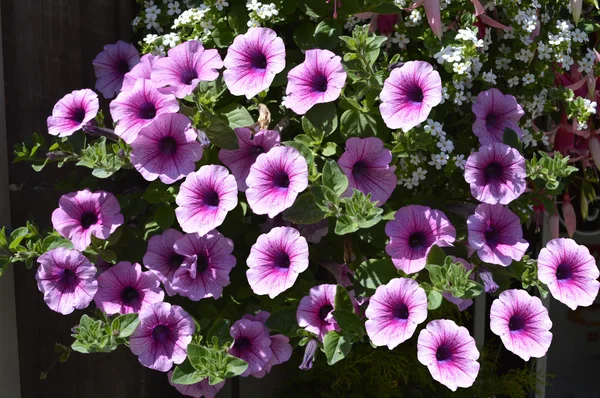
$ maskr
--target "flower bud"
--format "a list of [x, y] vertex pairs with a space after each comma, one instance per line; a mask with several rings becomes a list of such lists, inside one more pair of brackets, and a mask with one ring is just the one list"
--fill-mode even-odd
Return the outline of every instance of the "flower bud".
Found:
[[301, 370], [309, 370], [312, 368], [315, 355], [318, 347], [318, 343], [316, 339], [311, 339], [307, 344], [305, 350], [303, 361], [299, 368]]
[[594, 161], [595, 165], [598, 170], [600, 170], [600, 142], [597, 137], [598, 136], [592, 136], [589, 140], [588, 144], [590, 153]]
[[569, 237], [571, 237], [574, 235], [576, 228], [576, 216], [575, 211], [571, 202], [567, 191], [563, 196], [562, 213]]

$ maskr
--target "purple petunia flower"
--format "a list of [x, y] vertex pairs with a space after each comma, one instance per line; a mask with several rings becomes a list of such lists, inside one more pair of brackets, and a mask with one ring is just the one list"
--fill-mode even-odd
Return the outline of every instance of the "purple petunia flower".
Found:
[[133, 142], [141, 129], [152, 123], [158, 115], [165, 113], [176, 113], [179, 109], [179, 104], [176, 98], [171, 94], [165, 94], [160, 92], [157, 85], [153, 81], [145, 79], [138, 79], [131, 90], [122, 92], [110, 104], [110, 112], [114, 122], [118, 122], [114, 132], [130, 145]]
[[285, 67], [285, 46], [282, 39], [277, 36], [276, 32], [268, 28], [257, 27], [249, 29], [245, 34], [237, 36], [229, 47], [224, 62], [225, 70], [222, 77], [232, 95], [244, 95], [249, 99], [269, 88], [276, 74], [282, 72]]
[[53, 228], [62, 236], [70, 240], [76, 250], [84, 251], [90, 243], [92, 235], [100, 239], [107, 239], [125, 221], [120, 211], [120, 205], [113, 194], [103, 191], [92, 192], [86, 189], [84, 190], [63, 195], [59, 200], [59, 206], [52, 214], [52, 220]]
[[196, 172], [190, 173], [181, 185], [176, 200], [178, 206], [175, 211], [177, 219], [184, 232], [191, 233], [197, 232], [199, 235], [203, 235], [222, 224], [226, 217], [227, 213], [235, 208], [238, 202], [236, 180], [225, 167], [218, 165], [204, 165]]
[[77, 251], [59, 247], [42, 254], [37, 260], [40, 265], [36, 273], [36, 278], [39, 291], [43, 293], [44, 299], [49, 308], [64, 315], [70, 314], [76, 309], [83, 309], [88, 307], [98, 289], [98, 283], [95, 278], [96, 269], [88, 259]]
[[265, 214], [272, 218], [286, 209], [291, 207], [299, 193], [306, 189], [308, 185], [308, 167], [306, 161], [294, 147], [274, 147], [269, 152], [259, 155], [256, 161], [251, 167], [246, 182], [248, 188], [246, 192], [247, 201], [253, 212], [258, 215]]
[[153, 181], [159, 178], [164, 184], [170, 184], [184, 177], [195, 170], [195, 163], [202, 158], [203, 148], [197, 140], [197, 133], [190, 126], [190, 119], [182, 114], [174, 113], [159, 114], [151, 124], [141, 129], [136, 138], [131, 144], [132, 150], [130, 158], [132, 164], [146, 180]]
[[494, 280], [492, 272], [487, 269], [483, 267], [479, 267], [478, 274], [481, 280], [484, 285], [484, 291], [487, 293], [492, 293], [496, 291], [499, 287], [499, 286]]
[[405, 273], [410, 274], [422, 270], [426, 264], [426, 259], [430, 249], [434, 245], [442, 247], [452, 246], [456, 236], [456, 231], [444, 213], [425, 206], [411, 205], [399, 209], [396, 213], [394, 219], [386, 224], [385, 231], [390, 238], [390, 242], [386, 246], [386, 253], [391, 256], [394, 264], [398, 269], [402, 269]]
[[105, 45], [102, 52], [100, 52], [92, 62], [97, 80], [95, 87], [106, 98], [113, 98], [121, 89], [124, 77], [127, 72], [131, 71], [134, 66], [140, 62], [140, 56], [136, 48], [131, 44], [119, 40], [117, 43]]
[[378, 138], [370, 137], [364, 139], [353, 137], [346, 140], [346, 149], [339, 159], [337, 164], [348, 179], [348, 187], [341, 197], [350, 197], [353, 193], [353, 189], [357, 189], [366, 195], [371, 193], [371, 200], [378, 202], [377, 205], [382, 205], [388, 200], [396, 186], [397, 182], [397, 178], [395, 172], [396, 167], [388, 165], [392, 159], [392, 154], [390, 150], [384, 148], [383, 141]]
[[336, 291], [336, 285], [330, 284], [323, 284], [312, 287], [309, 292], [309, 295], [302, 298], [298, 307], [296, 317], [299, 326], [316, 335], [322, 341], [325, 334], [332, 330], [340, 330], [338, 325], [332, 315]]
[[89, 89], [84, 89], [80, 90], [76, 90], [66, 95], [56, 103], [52, 111], [52, 115], [47, 118], [48, 133], [55, 136], [62, 137], [70, 136], [96, 117], [99, 109], [99, 103], [97, 94]]
[[159, 85], [163, 86], [168, 85], [177, 98], [183, 98], [191, 94], [201, 81], [213, 81], [217, 79], [219, 75], [218, 70], [223, 67], [223, 62], [217, 49], [204, 49], [203, 45], [198, 41], [194, 40], [189, 40], [178, 45], [168, 51], [168, 56], [157, 60], [154, 64], [151, 74], [151, 79]]
[[538, 277], [541, 282], [547, 285], [552, 296], [573, 310], [580, 306], [586, 307], [592, 305], [599, 291], [600, 285], [597, 279], [600, 275], [595, 259], [590, 253], [587, 247], [578, 244], [572, 239], [559, 238], [551, 240], [540, 252], [538, 258]]
[[295, 229], [290, 227], [278, 227], [272, 229], [269, 233], [260, 235], [252, 247], [247, 260], [248, 269], [246, 273], [250, 286], [255, 294], [262, 295], [268, 294], [271, 299], [293, 286], [299, 274], [305, 271], [308, 267], [308, 245], [305, 238], [300, 236], [299, 232]]
[[286, 90], [287, 99], [285, 101], [285, 106], [298, 114], [303, 115], [316, 104], [322, 103], [333, 102], [339, 97], [346, 80], [347, 75], [343, 68], [340, 57], [328, 50], [316, 49], [306, 51], [304, 62], [290, 70], [288, 74], [288, 84]]
[[469, 217], [467, 221], [469, 245], [476, 250], [480, 259], [488, 263], [500, 265], [505, 267], [511, 264], [512, 260], [521, 260], [529, 245], [527, 241], [523, 239], [523, 232], [520, 223], [519, 217], [510, 210], [499, 204], [493, 205], [484, 203], [477, 206], [473, 215]]
[[516, 98], [511, 95], [505, 95], [496, 88], [492, 88], [478, 94], [475, 102], [472, 106], [472, 110], [476, 117], [472, 127], [473, 132], [479, 139], [480, 145], [485, 145], [496, 142], [502, 143], [504, 132], [506, 128], [512, 129], [522, 139], [523, 133], [517, 124], [519, 120], [524, 114], [522, 107], [517, 102]]
[[129, 262], [123, 261], [118, 263], [101, 274], [98, 278], [98, 291], [94, 299], [97, 307], [109, 315], [118, 314], [137, 313], [155, 303], [164, 301], [164, 293], [160, 287], [159, 281], [155, 274], [151, 272], [142, 272], [139, 264], [132, 264]]
[[525, 290], [512, 289], [502, 292], [498, 298], [493, 301], [490, 311], [490, 330], [500, 337], [505, 347], [510, 351], [527, 361], [532, 357], [540, 358], [545, 355], [552, 341], [552, 334], [549, 330], [553, 326], [547, 311], [539, 298], [530, 296]]
[[225, 384], [225, 381], [223, 381], [214, 385], [209, 385], [209, 380], [210, 379], [206, 378], [197, 383], [188, 385], [177, 384], [172, 382], [171, 380], [173, 372], [169, 370], [168, 376], [169, 382], [181, 395], [197, 398], [205, 397], [206, 398], [214, 398], [218, 392], [222, 389]]
[[429, 322], [425, 329], [420, 332], [417, 345], [417, 356], [419, 361], [427, 367], [433, 379], [439, 382], [455, 392], [458, 387], [467, 388], [472, 386], [479, 372], [480, 364], [476, 361], [479, 357], [479, 352], [476, 347], [475, 341], [466, 328], [458, 325], [452, 320], [441, 319]]
[[174, 364], [180, 364], [187, 358], [187, 347], [190, 342], [195, 331], [195, 325], [193, 319], [181, 307], [160, 301], [141, 310], [139, 316], [140, 323], [129, 339], [131, 352], [138, 357], [138, 361], [144, 366], [162, 372], [168, 372]]
[[375, 293], [371, 298], [365, 313], [367, 320], [365, 324], [367, 333], [372, 343], [376, 346], [386, 346], [392, 350], [401, 343], [412, 337], [418, 325], [427, 319], [427, 295], [415, 280], [406, 278], [395, 278], [386, 284], [378, 287]]
[[238, 189], [243, 192], [247, 191], [246, 179], [250, 171], [251, 166], [253, 165], [260, 154], [268, 152], [272, 148], [279, 145], [280, 139], [279, 132], [272, 130], [262, 130], [254, 134], [250, 128], [236, 128], [235, 130], [238, 140], [239, 148], [235, 150], [220, 149], [219, 154], [219, 160], [231, 170], [237, 181]]
[[235, 340], [228, 353], [247, 362], [249, 366], [241, 376], [246, 377], [252, 374], [260, 373], [268, 364], [273, 354], [271, 348], [271, 339], [267, 329], [260, 321], [253, 321], [246, 319], [240, 319], [233, 324], [230, 329], [230, 335]]
[[380, 107], [381, 114], [386, 125], [391, 129], [401, 129], [406, 132], [426, 120], [432, 108], [440, 104], [442, 97], [442, 88], [440, 75], [429, 63], [422, 61], [409, 61], [399, 68], [393, 69], [390, 75], [385, 81], [380, 96], [382, 103]]
[[526, 161], [519, 151], [501, 143], [492, 143], [481, 147], [479, 151], [473, 153], [469, 156], [465, 165], [465, 171], [464, 175], [466, 182], [470, 184], [471, 194], [481, 202], [492, 204], [508, 204], [519, 197], [526, 189]]
[[132, 68], [129, 72], [125, 74], [122, 86], [121, 91], [126, 91], [131, 90], [134, 86], [137, 80], [142, 79], [146, 79], [151, 80], [151, 72], [152, 72], [154, 63], [162, 57], [156, 55], [150, 54], [144, 54], [141, 58], [139, 63]]
[[231, 254], [234, 247], [233, 242], [214, 229], [202, 236], [196, 233], [186, 235], [175, 242], [174, 248], [176, 253], [184, 256], [184, 264], [176, 270], [171, 286], [173, 290], [179, 294], [193, 301], [198, 301], [204, 298], [211, 297], [217, 299], [222, 295], [223, 287], [230, 284], [229, 273], [236, 263], [236, 258]]
[[163, 284], [168, 295], [172, 296], [176, 294], [172, 287], [173, 279], [176, 271], [183, 265], [185, 260], [184, 256], [175, 252], [174, 245], [177, 240], [181, 239], [184, 235], [180, 232], [174, 229], [166, 229], [162, 235], [156, 235], [151, 237], [148, 242], [147, 250], [143, 258], [143, 262], [144, 266], [154, 273]]

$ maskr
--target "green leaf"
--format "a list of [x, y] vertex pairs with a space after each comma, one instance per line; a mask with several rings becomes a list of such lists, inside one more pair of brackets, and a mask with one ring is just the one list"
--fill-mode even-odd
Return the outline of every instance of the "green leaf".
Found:
[[207, 339], [210, 343], [213, 339], [213, 337], [216, 337], [219, 344], [222, 347], [229, 345], [233, 340], [230, 334], [231, 321], [227, 319], [222, 319], [215, 322], [208, 331], [207, 335]]
[[314, 37], [315, 25], [309, 22], [304, 22], [294, 29], [293, 33], [293, 37], [295, 42], [301, 50], [307, 50], [315, 48], [315, 42]]
[[297, 198], [293, 205], [283, 213], [283, 219], [298, 224], [313, 224], [324, 219], [326, 213], [322, 210], [319, 207], [316, 203], [315, 197], [309, 192], [305, 192]]
[[212, 144], [220, 148], [231, 150], [234, 150], [239, 148], [237, 137], [233, 129], [229, 125], [229, 124], [222, 120], [219, 116], [211, 114], [210, 112], [205, 111], [201, 113], [201, 117], [205, 124], [201, 128], [206, 134]]
[[10, 242], [9, 247], [10, 250], [14, 250], [19, 246], [21, 242], [29, 233], [29, 229], [26, 227], [19, 227], [12, 231], [9, 238]]
[[393, 279], [398, 277], [398, 271], [389, 258], [382, 259], [369, 259], [359, 265], [359, 266], [355, 273], [354, 280], [358, 282], [362, 287], [369, 289], [375, 289], [380, 286], [386, 284]]
[[0, 229], [0, 248], [7, 249], [8, 249], [8, 246], [6, 234], [6, 227], [2, 227], [2, 229]]
[[124, 314], [119, 316], [113, 320], [111, 327], [114, 330], [119, 330], [118, 338], [126, 338], [130, 336], [136, 329], [140, 322], [137, 314]]
[[[332, 102], [322, 104], [318, 104], [309, 110], [303, 118], [303, 129], [306, 124], [314, 129], [322, 131], [324, 136], [328, 136], [334, 132], [338, 127], [338, 123], [337, 110], [335, 104]], [[305, 129], [304, 131], [309, 134]]]
[[334, 310], [333, 315], [335, 319], [340, 327], [343, 333], [348, 334], [352, 336], [362, 337], [364, 334], [364, 325], [359, 316], [352, 312], [344, 310]]
[[325, 186], [331, 189], [338, 195], [342, 195], [346, 190], [348, 186], [348, 179], [343, 173], [336, 162], [337, 161], [332, 160], [328, 160], [325, 164], [323, 168], [322, 177], [324, 186]]
[[188, 385], [197, 383], [203, 380], [205, 377], [202, 373], [198, 371], [193, 367], [187, 358], [184, 362], [176, 366], [171, 377], [171, 381], [175, 384]]
[[190, 363], [196, 370], [203, 371], [205, 367], [203, 362], [203, 358], [210, 359], [211, 355], [210, 350], [206, 347], [196, 344], [190, 344], [187, 346], [188, 358]]
[[440, 247], [436, 245], [433, 245], [430, 250], [427, 256], [427, 262], [425, 263], [429, 264], [444, 265], [446, 257], [447, 257], [446, 253]]
[[175, 220], [175, 213], [173, 208], [169, 205], [164, 205], [159, 207], [155, 214], [155, 220], [161, 229], [165, 230], [171, 227]]
[[441, 293], [439, 291], [435, 290], [431, 290], [427, 296], [428, 300], [428, 310], [434, 310], [438, 308], [439, 308], [442, 303], [443, 297]]
[[354, 307], [351, 299], [346, 289], [341, 285], [336, 285], [336, 293], [334, 303], [334, 310], [345, 310], [350, 312], [354, 312]]
[[211, 37], [212, 37], [215, 43], [216, 47], [220, 48], [224, 48], [229, 46], [233, 42], [235, 35], [234, 31], [224, 22], [218, 22], [215, 27], [211, 33]]
[[352, 348], [352, 344], [348, 341], [346, 337], [342, 335], [335, 331], [330, 331], [324, 336], [323, 345], [324, 350], [326, 355], [328, 364], [333, 365], [347, 356]]
[[504, 131], [503, 136], [503, 143], [512, 147], [516, 149], [520, 152], [522, 152], [522, 144], [516, 132], [510, 128], [506, 128]]
[[356, 137], [361, 137], [378, 136], [378, 123], [374, 116], [360, 111], [356, 109], [345, 110], [341, 117], [340, 126], [341, 133], [345, 138]]
[[[225, 360], [226, 366], [226, 372], [224, 376], [226, 378], [231, 378], [240, 375], [245, 372], [248, 367], [248, 363], [241, 359], [228, 354]], [[212, 385], [212, 379], [211, 382]]]
[[338, 21], [329, 19], [321, 21], [317, 26], [314, 33], [315, 42], [318, 48], [331, 50], [335, 48], [338, 43], [338, 39], [342, 32], [342, 27]]
[[352, 220], [349, 216], [345, 215], [340, 215], [337, 220], [335, 227], [335, 233], [339, 235], [344, 235], [350, 233], [356, 232], [360, 227], [358, 223]]
[[331, 141], [326, 143], [322, 150], [322, 155], [326, 157], [332, 156], [335, 155], [338, 147], [336, 143]]
[[229, 126], [233, 129], [242, 127], [246, 127], [250, 126], [254, 124], [254, 120], [246, 108], [241, 105], [236, 103], [232, 103], [218, 111], [218, 112], [226, 117], [228, 121]]
[[427, 263], [426, 268], [429, 274], [429, 276], [431, 283], [435, 286], [443, 286], [446, 281], [444, 276], [442, 273], [442, 267], [438, 265], [432, 264], [428, 264]]
[[286, 146], [292, 147], [298, 150], [300, 153], [305, 159], [310, 169], [310, 165], [314, 162], [314, 157], [313, 153], [309, 147], [302, 143], [294, 141], [286, 141], [281, 143]]
[[297, 335], [298, 326], [296, 318], [297, 307], [293, 306], [285, 306], [278, 309], [272, 312], [270, 317], [266, 320], [266, 326], [272, 331], [279, 332], [289, 337], [296, 337]]

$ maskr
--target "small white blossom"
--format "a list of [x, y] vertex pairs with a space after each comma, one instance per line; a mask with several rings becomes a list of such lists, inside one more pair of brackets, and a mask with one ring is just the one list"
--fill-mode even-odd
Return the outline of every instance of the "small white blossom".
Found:
[[413, 181], [416, 180], [416, 181], [421, 180], [425, 180], [426, 176], [426, 174], [429, 172], [426, 170], [424, 170], [420, 167], [418, 167], [417, 170], [412, 173]]
[[467, 27], [466, 29], [458, 29], [458, 34], [454, 37], [458, 40], [470, 41], [474, 43], [476, 47], [483, 47], [484, 45], [483, 40], [479, 39], [478, 40], [477, 34], [476, 32]]
[[580, 43], [588, 42], [589, 40], [588, 35], [584, 32], [579, 29], [574, 30], [576, 31], [571, 32], [571, 37], [573, 41]]
[[257, 0], [251, 0], [247, 2], [246, 6], [248, 10], [252, 11], [256, 11], [263, 5]]
[[467, 97], [465, 96], [463, 91], [458, 91], [455, 93], [454, 102], [455, 103], [460, 106], [461, 105], [466, 101], [467, 101]]
[[535, 80], [535, 76], [532, 74], [526, 74], [523, 78], [523, 85], [528, 85], [534, 82]]
[[502, 57], [500, 57], [496, 59], [495, 64], [496, 62], [496, 67], [501, 70], [508, 70], [509, 68], [510, 63], [512, 62], [511, 59], [506, 58]]
[[256, 27], [260, 27], [261, 26], [259, 21], [251, 19], [247, 22], [247, 26], [250, 28]]
[[344, 29], [348, 30], [352, 30], [356, 24], [360, 23], [360, 19], [354, 16], [351, 16], [347, 18], [345, 23], [344, 25]]
[[410, 43], [410, 39], [407, 38], [405, 34], [400, 34], [399, 32], [395, 32], [394, 36], [390, 38], [390, 42], [397, 44], [398, 44], [399, 48], [404, 49], [406, 49], [406, 44]]
[[497, 76], [491, 70], [488, 72], [484, 72], [482, 76], [483, 80], [491, 84], [495, 85], [497, 84], [496, 80]]
[[145, 9], [146, 19], [149, 21], [156, 21], [157, 17], [161, 12], [161, 10], [155, 5], [152, 6]]
[[181, 8], [180, 10], [179, 6], [180, 5], [178, 1], [177, 1], [173, 2], [168, 4], [168, 9], [167, 14], [171, 16], [177, 14], [178, 16], [181, 12]]
[[427, 119], [426, 124], [424, 127], [424, 131], [429, 133], [433, 136], [441, 135], [443, 132], [443, 125], [438, 122], [434, 121], [431, 119]]
[[586, 112], [590, 113], [595, 114], [596, 112], [597, 103], [586, 98], [585, 100], [584, 98], [584, 105]]
[[141, 22], [141, 18], [138, 16], [133, 19], [131, 24], [133, 27], [137, 27], [140, 23]]
[[155, 42], [158, 38], [158, 35], [154, 34], [149, 34], [145, 36], [143, 40], [146, 44], [151, 44]]
[[165, 46], [174, 47], [179, 43], [180, 39], [180, 38], [177, 34], [177, 33], [172, 32], [163, 36], [163, 43]]
[[449, 159], [449, 154], [448, 156], [445, 152], [440, 154], [431, 154], [431, 161], [428, 162], [429, 165], [435, 166], [436, 169], [439, 170], [445, 165], [446, 165]]
[[452, 141], [445, 138], [446, 137], [442, 137], [436, 145], [443, 152], [451, 153], [454, 149], [454, 145]]
[[215, 3], [215, 8], [216, 6], [217, 10], [222, 11], [224, 8], [229, 6], [229, 3], [225, 0], [216, 0]]
[[466, 163], [465, 156], [466, 155], [460, 154], [459, 154], [454, 157], [454, 159], [456, 167], [461, 168], [459, 169], [464, 169]]
[[402, 8], [406, 7], [407, 3], [407, 1], [405, 0], [394, 0], [394, 4], [399, 7]]
[[415, 9], [416, 10], [412, 10], [412, 11], [408, 18], [411, 22], [413, 26], [416, 25], [421, 22], [422, 18], [421, 14], [420, 14], [419, 10]]
[[208, 35], [208, 34], [212, 33], [211, 32], [215, 27], [213, 24], [211, 19], [200, 22], [200, 26], [204, 29], [204, 33]]
[[505, 55], [507, 54], [511, 51], [510, 48], [503, 43], [499, 46], [498, 51]]

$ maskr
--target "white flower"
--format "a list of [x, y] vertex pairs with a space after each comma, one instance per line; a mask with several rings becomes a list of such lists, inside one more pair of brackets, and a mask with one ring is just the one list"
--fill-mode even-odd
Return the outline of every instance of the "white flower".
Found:
[[433, 136], [442, 135], [443, 131], [443, 125], [438, 122], [434, 121], [431, 119], [427, 119], [426, 123], [427, 123], [424, 127], [424, 131], [429, 133]]
[[246, 7], [251, 11], [256, 11], [263, 5], [257, 0], [251, 0], [247, 2]]
[[[402, 182], [405, 187], [409, 189], [411, 189], [415, 186], [418, 186], [418, 181], [415, 185], [415, 183], [413, 179], [410, 179], [406, 178], [408, 179], [403, 179]], [[400, 184], [400, 181], [399, 182]]]
[[408, 18], [409, 18], [412, 23], [413, 24], [415, 25], [422, 21], [422, 17], [419, 11], [420, 10], [415, 9], [416, 10], [412, 10], [412, 11]]
[[523, 50], [522, 48], [516, 58], [523, 62], [527, 63], [530, 62], [533, 57], [534, 53], [531, 50], [523, 48]]
[[175, 14], [179, 15], [181, 13], [181, 9], [179, 7], [179, 2], [177, 1], [168, 4], [168, 9], [167, 14], [171, 16]]
[[503, 42], [499, 47], [498, 49], [501, 53], [506, 55], [507, 54], [510, 52], [510, 47], [506, 46]]
[[247, 26], [250, 28], [255, 27], [259, 27], [261, 26], [259, 21], [251, 19], [247, 22]]
[[523, 80], [523, 85], [528, 85], [534, 82], [535, 80], [535, 76], [532, 74], [525, 74], [525, 75], [522, 80]]
[[551, 17], [549, 13], [545, 12], [541, 14], [541, 17], [542, 23], [546, 24], [550, 21]]
[[552, 48], [541, 42], [538, 45], [538, 57], [541, 61], [542, 60], [546, 59], [547, 60], [551, 58]]
[[145, 9], [146, 17], [147, 20], [151, 21], [155, 21], [160, 13], [161, 13], [161, 10], [155, 5], [152, 6]]
[[449, 157], [450, 156], [445, 153], [440, 153], [442, 154], [431, 154], [431, 161], [428, 162], [429, 165], [435, 166], [436, 169], [439, 170], [443, 167], [442, 166], [446, 165], [449, 158]]
[[152, 0], [146, 0], [148, 1], [144, 1], [144, 8], [149, 8], [153, 6], [154, 6], [154, 1]]
[[411, 154], [410, 157], [410, 163], [417, 166], [422, 162], [422, 159], [420, 155], [418, 154]]
[[172, 32], [163, 36], [163, 44], [170, 47], [174, 47], [179, 43], [180, 39], [180, 38], [177, 34], [177, 33]]
[[229, 5], [229, 3], [225, 0], [216, 0], [215, 3], [215, 8], [216, 6], [217, 10], [222, 11], [224, 7], [228, 7]]
[[454, 103], [455, 103], [460, 106], [461, 105], [467, 100], [467, 98], [464, 94], [464, 92], [459, 90], [455, 94]]
[[151, 44], [157, 40], [158, 39], [158, 35], [154, 34], [149, 34], [145, 36], [143, 40], [146, 44]]
[[502, 57], [500, 57], [496, 59], [495, 64], [496, 62], [496, 67], [501, 70], [508, 70], [509, 68], [509, 64], [512, 62], [511, 59], [506, 58]]
[[138, 16], [133, 19], [131, 24], [133, 27], [137, 27], [140, 23], [141, 22], [141, 18]]
[[476, 32], [467, 27], [466, 29], [459, 29], [457, 34], [455, 38], [458, 40], [470, 41], [474, 43], [476, 47], [483, 47], [484, 44], [482, 39], [478, 39], [477, 34]]
[[510, 39], [514, 39], [515, 38], [514, 34], [514, 30], [507, 30], [509, 31], [504, 31], [503, 39], [506, 40]]
[[406, 48], [406, 44], [410, 43], [410, 39], [407, 38], [405, 34], [400, 34], [399, 32], [395, 32], [394, 37], [390, 37], [390, 42], [398, 44], [399, 48], [404, 49]]
[[465, 156], [466, 155], [460, 154], [459, 154], [454, 157], [454, 159], [456, 167], [461, 168], [459, 169], [464, 169], [466, 163]]
[[595, 114], [596, 112], [597, 103], [590, 100], [586, 98], [585, 100], [584, 98], [584, 105], [586, 112], [590, 113]]
[[488, 72], [483, 72], [482, 79], [483, 77], [483, 80], [494, 85], [498, 84], [496, 82], [496, 80], [497, 76], [491, 70]]
[[584, 32], [579, 29], [574, 30], [576, 31], [571, 32], [571, 37], [573, 41], [581, 43], [588, 42], [589, 40], [588, 35]]
[[426, 174], [429, 172], [426, 170], [424, 170], [420, 167], [418, 167], [417, 170], [412, 173], [413, 181], [417, 181], [417, 186], [419, 180], [425, 180], [426, 176]]
[[459, 62], [462, 58], [462, 51], [463, 47], [451, 46], [443, 47], [439, 52], [434, 55], [434, 57], [439, 64], [443, 64], [445, 62], [451, 62], [449, 63]]
[[204, 29], [204, 33], [208, 35], [211, 33], [212, 29], [216, 28], [215, 27], [213, 24], [211, 19], [200, 22], [200, 26]]
[[470, 63], [466, 62], [457, 62], [453, 64], [453, 68], [454, 72], [460, 75], [468, 74], [470, 70]]
[[351, 16], [347, 18], [345, 23], [344, 25], [344, 29], [348, 30], [352, 30], [356, 24], [360, 22], [360, 19], [354, 16]]
[[452, 141], [451, 140], [447, 140], [445, 137], [441, 137], [440, 141], [435, 145], [443, 152], [452, 153], [454, 149], [454, 145]]
[[402, 8], [406, 7], [407, 2], [405, 1], [407, 0], [394, 0], [394, 4], [399, 7]]

